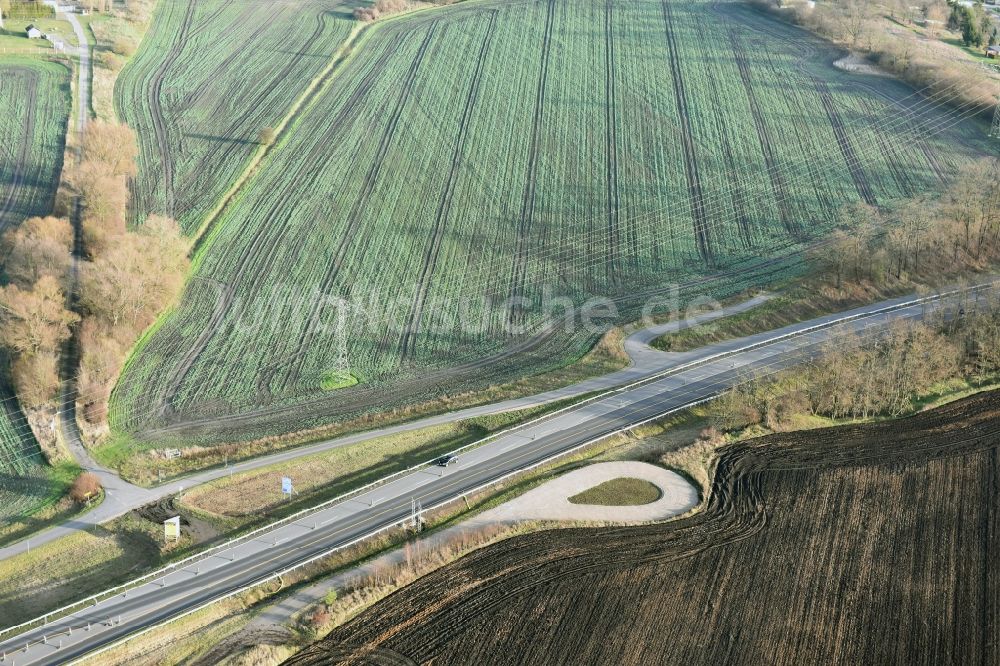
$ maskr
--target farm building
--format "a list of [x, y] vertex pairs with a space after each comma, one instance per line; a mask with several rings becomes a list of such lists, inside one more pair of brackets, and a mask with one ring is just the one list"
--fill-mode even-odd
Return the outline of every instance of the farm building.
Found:
[[987, 47], [986, 56], [989, 58], [1000, 58], [1000, 45], [995, 45]]
[[39, 39], [42, 37], [42, 33], [40, 29], [33, 25], [29, 24], [26, 29], [26, 34], [27, 38], [32, 39]]

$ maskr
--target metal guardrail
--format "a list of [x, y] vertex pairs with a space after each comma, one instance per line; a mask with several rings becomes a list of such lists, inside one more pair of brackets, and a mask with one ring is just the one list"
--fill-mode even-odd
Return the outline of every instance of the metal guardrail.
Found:
[[[836, 327], [841, 324], [866, 319], [963, 294], [977, 293], [1000, 285], [1000, 278], [987, 282], [911, 299], [880, 308], [841, 317], [675, 366], [619, 387], [609, 389], [582, 401], [490, 435], [452, 451], [450, 455], [456, 455], [522, 429], [599, 400], [720, 359], [769, 346], [781, 341]], [[0, 631], [0, 640], [7, 640], [36, 627], [47, 625], [51, 619], [60, 619], [78, 611], [172, 573], [186, 565], [202, 561], [252, 540], [260, 535], [290, 524], [303, 517], [318, 512], [387, 483], [402, 476], [433, 465], [437, 457], [412, 466], [293, 514], [184, 559], [167, 565], [142, 576], [22, 623]], [[375, 535], [398, 524], [393, 523], [369, 534], [331, 549], [309, 560], [298, 563], [289, 569], [269, 575], [240, 590], [215, 599], [210, 604], [255, 586]], [[583, 444], [489, 481], [468, 492], [475, 492], [591, 444], [597, 440], [589, 440]], [[709, 401], [710, 397], [689, 403], [640, 422], [631, 424], [615, 432], [603, 434], [598, 440], [626, 431], [675, 412]], [[456, 499], [448, 499], [426, 508], [424, 512], [430, 511]]]
[[[602, 434], [569, 449], [563, 450], [529, 465], [523, 466], [463, 491], [463, 495], [474, 494], [484, 489], [578, 451], [597, 442], [628, 431], [650, 422], [713, 400], [716, 396], [709, 396], [688, 402], [648, 418], [628, 425], [611, 432]], [[200, 611], [215, 603], [239, 594], [274, 579], [279, 578], [293, 571], [397, 526], [405, 525], [410, 519], [409, 515], [402, 520], [393, 522], [356, 539], [331, 548], [279, 571], [268, 574], [238, 589], [229, 592], [172, 617], [169, 621], [175, 621]], [[846, 317], [835, 320], [761, 343], [713, 356], [712, 360], [771, 344], [779, 340], [798, 336], [851, 321], [909, 308], [964, 292], [975, 292], [1000, 285], [997, 281], [961, 290], [955, 290], [913, 300], [870, 312]], [[145, 627], [89, 653], [70, 663], [75, 664], [112, 649], [126, 642], [155, 629], [159, 623]], [[423, 514], [458, 500], [462, 495], [456, 495], [424, 508], [418, 513]], [[680, 370], [680, 366], [668, 372], [658, 373], [659, 378]], [[689, 365], [695, 366], [709, 362], [707, 358]], [[622, 389], [614, 389], [603, 393], [605, 397]], [[644, 383], [650, 378], [645, 378], [639, 383]]]

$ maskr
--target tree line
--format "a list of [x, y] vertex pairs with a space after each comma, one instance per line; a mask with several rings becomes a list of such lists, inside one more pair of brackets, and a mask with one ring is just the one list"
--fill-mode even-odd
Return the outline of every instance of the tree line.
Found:
[[1000, 371], [1000, 304], [994, 302], [987, 306], [951, 308], [947, 322], [939, 314], [922, 323], [897, 322], [883, 334], [862, 339], [856, 334], [847, 333], [836, 336], [813, 362], [769, 376], [751, 377], [723, 394], [713, 407], [713, 421], [722, 430], [739, 430], [756, 424], [775, 431], [794, 429], [796, 417], [816, 415], [839, 419], [866, 419], [878, 416], [897, 417], [913, 410], [917, 399], [939, 385], [952, 380], [962, 380], [975, 384], [997, 376]]
[[80, 267], [79, 292], [79, 310], [81, 317], [79, 336], [80, 357], [78, 386], [82, 416], [91, 424], [102, 424], [106, 418], [108, 398], [128, 352], [140, 335], [179, 294], [189, 267], [188, 244], [176, 222], [168, 217], [152, 215], [130, 229], [128, 225], [129, 180], [135, 175], [137, 147], [133, 132], [125, 125], [97, 122], [88, 125], [83, 142], [83, 159], [69, 178], [79, 191], [83, 204], [81, 223], [82, 245], [85, 258]]
[[810, 3], [791, 0], [749, 0], [780, 17], [802, 26], [833, 42], [865, 56], [880, 67], [917, 87], [947, 93], [954, 105], [975, 104], [984, 111], [992, 112], [1000, 86], [1000, 82], [977, 69], [972, 62], [955, 56], [950, 46], [934, 47], [935, 40], [923, 39], [909, 28], [919, 24], [924, 26], [926, 35], [936, 37], [946, 29], [956, 32], [967, 46], [979, 47], [996, 43], [1000, 36], [996, 20], [978, 4], [968, 7], [942, 0], [886, 0], [877, 4], [866, 0], [844, 0]]
[[60, 356], [75, 330], [78, 336], [79, 362], [76, 368], [81, 416], [91, 424], [103, 424], [107, 413], [107, 400], [129, 349], [145, 328], [180, 293], [189, 264], [187, 256], [188, 245], [177, 224], [169, 218], [154, 215], [131, 227], [128, 223], [129, 180], [135, 173], [136, 142], [130, 129], [123, 125], [94, 121], [87, 126], [82, 139], [82, 161], [68, 170], [67, 179], [82, 201], [78, 274], [73, 273], [74, 230], [69, 220], [59, 217], [30, 218], [0, 238], [6, 284], [0, 288], [0, 343], [9, 358], [9, 376], [23, 408], [30, 410], [54, 409], [59, 397], [60, 379], [59, 370]]
[[[865, 338], [847, 332], [825, 347], [815, 361], [768, 377], [747, 377], [744, 383], [725, 394], [715, 407], [716, 425], [731, 430], [759, 424], [776, 431], [792, 427], [795, 417], [810, 414], [834, 418], [869, 418], [877, 416], [898, 416], [913, 409], [914, 400], [934, 385], [952, 380], [976, 382], [1000, 374], [1000, 293], [971, 298], [950, 309], [931, 311], [922, 323], [896, 323], [883, 335]], [[891, 213], [859, 204], [846, 207], [841, 213], [844, 222], [831, 238], [812, 252], [818, 263], [817, 287], [845, 293], [861, 291], [890, 292], [954, 278], [970, 272], [991, 270], [1000, 260], [1000, 160], [990, 158], [967, 166], [937, 201], [914, 201]]]
[[913, 199], [895, 210], [886, 211], [862, 203], [845, 206], [838, 214], [838, 225], [827, 241], [817, 246], [811, 254], [821, 271], [837, 290], [848, 282], [880, 286], [896, 283], [933, 282], [942, 276], [986, 269], [1000, 259], [1000, 158], [983, 158], [964, 166], [938, 199]]
[[952, 7], [947, 23], [948, 29], [961, 34], [964, 45], [980, 47], [996, 45], [1000, 39], [1000, 32], [997, 25], [981, 4], [975, 4], [971, 6], [966, 6], [956, 3]]

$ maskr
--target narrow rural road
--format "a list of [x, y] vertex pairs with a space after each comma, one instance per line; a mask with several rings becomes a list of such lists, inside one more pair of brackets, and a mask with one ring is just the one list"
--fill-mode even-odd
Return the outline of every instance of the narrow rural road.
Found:
[[[753, 336], [714, 345], [686, 354], [674, 355], [671, 368], [507, 432], [480, 445], [461, 451], [458, 464], [444, 468], [427, 465], [337, 502], [328, 503], [149, 575], [126, 591], [119, 589], [85, 603], [86, 608], [15, 635], [4, 633], [0, 651], [16, 655], [18, 664], [61, 664], [96, 652], [140, 631], [233, 594], [410, 519], [412, 500], [419, 500], [426, 511], [610, 435], [710, 399], [750, 374], [759, 375], [778, 371], [815, 357], [827, 343], [848, 331], [861, 336], [879, 334], [895, 321], [917, 320], [937, 310], [975, 309], [969, 289], [937, 296], [901, 298]], [[997, 286], [993, 282], [970, 289], [975, 298]]]
[[[105, 490], [105, 500], [96, 508], [88, 513], [19, 542], [10, 547], [12, 555], [67, 535], [80, 529], [104, 522], [156, 497], [154, 493], [124, 481], [116, 473], [103, 467], [93, 460], [83, 443], [76, 423], [75, 400], [76, 390], [77, 348], [74, 339], [67, 347], [63, 387], [60, 397], [59, 428], [61, 436], [71, 454], [82, 468], [98, 476]], [[75, 129], [78, 138], [76, 160], [81, 160], [80, 138], [90, 118], [90, 103], [91, 57], [90, 46], [83, 27], [74, 13], [65, 11], [55, 2], [50, 0], [45, 3], [52, 7], [71, 24], [78, 43], [76, 50], [78, 64], [75, 118]], [[79, 232], [81, 203], [77, 198], [72, 215], [76, 238], [72, 266], [72, 283], [77, 284], [81, 251], [79, 245]]]
[[[386, 436], [467, 419], [537, 406], [624, 385], [664, 370], [690, 355], [667, 354], [651, 349], [647, 344], [663, 334], [746, 311], [766, 301], [770, 296], [760, 295], [741, 303], [637, 331], [626, 340], [625, 348], [631, 360], [630, 366], [619, 371], [539, 394], [441, 414], [400, 424], [331, 439], [238, 463], [225, 468], [217, 468], [194, 474], [151, 489], [143, 488], [129, 483], [94, 461], [83, 445], [76, 426], [72, 394], [66, 393], [61, 401], [65, 406], [60, 423], [64, 438], [81, 467], [98, 475], [106, 492], [105, 500], [97, 508], [64, 523], [36, 533], [25, 539], [0, 549], [0, 560], [12, 557], [80, 530], [84, 530], [122, 515], [145, 504], [178, 492], [181, 487], [188, 489], [233, 473], [239, 473], [313, 454]], [[67, 392], [73, 388], [67, 384]]]
[[[75, 14], [67, 12], [63, 14], [71, 25], [78, 42], [77, 53], [78, 57], [77, 108], [77, 114], [76, 127], [78, 132], [82, 132], [86, 125], [89, 116], [91, 65], [91, 57], [89, 43], [83, 28]], [[56, 8], [55, 3], [47, 3]]]

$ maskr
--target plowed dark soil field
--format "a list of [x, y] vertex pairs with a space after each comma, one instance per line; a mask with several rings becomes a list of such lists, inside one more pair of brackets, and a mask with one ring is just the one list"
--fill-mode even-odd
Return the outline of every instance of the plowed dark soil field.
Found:
[[1000, 611], [997, 448], [1000, 444], [1000, 392], [979, 395], [904, 420], [766, 437], [727, 448], [721, 455], [706, 510], [690, 518], [662, 525], [611, 529], [569, 529], [536, 533], [480, 550], [396, 593], [285, 663], [293, 664], [352, 663], [516, 664], [807, 663], [996, 663]]

